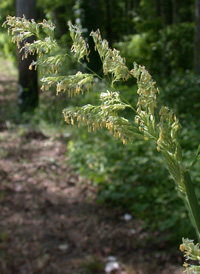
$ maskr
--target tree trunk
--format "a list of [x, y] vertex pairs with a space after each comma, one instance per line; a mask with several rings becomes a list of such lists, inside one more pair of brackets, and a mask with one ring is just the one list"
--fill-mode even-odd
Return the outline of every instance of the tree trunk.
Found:
[[162, 15], [161, 10], [162, 8], [161, 7], [160, 0], [155, 0], [155, 4], [156, 14], [157, 17], [161, 17]]
[[195, 21], [194, 38], [194, 72], [196, 75], [200, 75], [200, 0], [195, 0], [195, 7], [194, 11]]
[[111, 4], [110, 1], [106, 0], [104, 2], [106, 9], [106, 32], [107, 38], [109, 42], [110, 47], [112, 47], [113, 40], [112, 25], [111, 20], [112, 22], [112, 16], [111, 14], [113, 6], [111, 7], [112, 2]]
[[[21, 112], [32, 111], [37, 107], [38, 103], [38, 96], [39, 98], [38, 90], [37, 75], [37, 71], [33, 70], [29, 70], [29, 66], [31, 62], [36, 60], [36, 56], [30, 56], [29, 55], [27, 59], [22, 60], [22, 53], [18, 53], [18, 57], [19, 79], [19, 83], [18, 104]], [[21, 17], [24, 15], [27, 19], [31, 19], [36, 17], [36, 0], [16, 0], [16, 15], [17, 17]], [[34, 39], [34, 37], [27, 38], [25, 42], [32, 42]]]
[[162, 17], [163, 27], [165, 27], [173, 23], [172, 4], [172, 0], [167, 0], [169, 1], [160, 1], [161, 19]]
[[173, 0], [173, 24], [178, 24], [179, 20], [179, 1], [177, 0]]
[[[92, 0], [88, 1], [82, 1], [81, 7], [83, 10], [84, 14], [84, 18], [82, 24], [82, 26], [88, 30], [87, 32], [89, 35], [92, 30], [95, 31], [99, 28], [101, 29], [102, 21], [102, 16], [101, 12], [100, 1], [98, 0]], [[91, 51], [89, 56], [90, 60], [91, 61], [87, 64], [89, 68], [96, 72], [96, 73], [101, 74], [102, 70], [102, 65], [98, 54], [94, 49], [94, 44], [93, 40], [91, 36], [88, 37], [88, 41]]]

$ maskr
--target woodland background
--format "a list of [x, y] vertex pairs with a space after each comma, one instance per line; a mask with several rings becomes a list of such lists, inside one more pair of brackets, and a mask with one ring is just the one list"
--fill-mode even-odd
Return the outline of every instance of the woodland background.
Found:
[[[200, 0], [169, 0], [165, 1], [157, 0], [92, 0], [88, 1], [78, 0], [57, 0], [53, 1], [45, 0], [37, 0], [32, 3], [36, 8], [35, 18], [38, 22], [45, 18], [53, 22], [56, 26], [55, 36], [61, 46], [69, 52], [71, 43], [67, 26], [68, 19], [83, 29], [83, 34], [92, 47], [92, 39], [88, 38], [91, 31], [100, 28], [103, 38], [108, 40], [110, 46], [120, 50], [122, 56], [126, 58], [126, 64], [131, 69], [134, 62], [144, 65], [156, 81], [161, 93], [159, 97], [159, 105], [165, 104], [173, 109], [179, 118], [182, 126], [180, 138], [184, 151], [185, 164], [189, 163], [195, 154], [199, 143], [200, 122], [199, 118], [200, 110]], [[62, 114], [62, 109], [69, 105], [82, 105], [89, 102], [96, 103], [100, 92], [106, 88], [103, 83], [97, 83], [95, 91], [84, 96], [70, 99], [64, 93], [56, 98], [54, 90], [37, 93], [34, 109], [29, 110], [28, 105], [23, 109], [17, 109], [17, 97], [14, 105], [1, 108], [0, 122], [8, 127], [10, 124], [17, 125], [17, 137], [27, 135], [31, 128], [45, 136], [61, 139], [67, 149], [62, 164], [90, 182], [90, 186], [95, 189], [95, 203], [101, 207], [127, 212], [142, 222], [142, 228], [150, 233], [159, 231], [160, 235], [158, 242], [166, 241], [172, 247], [178, 246], [182, 236], [191, 238], [195, 237], [184, 206], [174, 189], [175, 187], [163, 163], [154, 146], [141, 140], [125, 146], [115, 139], [107, 132], [90, 133], [84, 128], [75, 128], [65, 124]], [[6, 31], [2, 28], [0, 35], [0, 56], [3, 65], [11, 62], [13, 67], [5, 66], [6, 70], [16, 78], [16, 70], [17, 64], [16, 49]], [[133, 106], [137, 101], [137, 94], [136, 83], [131, 80], [125, 84], [118, 84], [118, 88]], [[7, 15], [16, 15], [14, 0], [0, 0], [0, 23], [4, 22]], [[101, 63], [96, 52], [92, 50], [88, 67], [100, 75], [102, 75]], [[70, 74], [82, 69], [79, 65], [69, 59], [62, 68], [62, 73]], [[200, 195], [200, 174], [199, 167], [197, 164], [192, 173], [195, 179], [197, 195]], [[5, 150], [1, 149], [2, 157], [7, 157]], [[33, 89], [38, 92], [37, 85]], [[4, 195], [7, 191], [3, 187]], [[39, 70], [40, 76], [44, 73]], [[5, 72], [2, 66], [1, 70]]]

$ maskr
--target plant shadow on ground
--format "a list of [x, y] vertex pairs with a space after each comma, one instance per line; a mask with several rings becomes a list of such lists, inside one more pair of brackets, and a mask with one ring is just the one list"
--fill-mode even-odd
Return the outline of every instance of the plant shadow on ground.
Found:
[[108, 256], [112, 255], [116, 257], [121, 267], [111, 273], [122, 274], [163, 274], [182, 273], [182, 268], [178, 266], [182, 264], [181, 253], [171, 250], [168, 244], [162, 241], [156, 244], [154, 242], [157, 238], [163, 236], [158, 232], [152, 233], [142, 229], [141, 223], [136, 218], [126, 222], [123, 218], [123, 211], [116, 209], [109, 209], [95, 203], [96, 191], [89, 182], [84, 181], [81, 177], [66, 166], [66, 140], [63, 142], [53, 137], [48, 137], [43, 133], [31, 128], [21, 130], [20, 125], [16, 123], [17, 84], [15, 79], [1, 74], [0, 81], [0, 111], [1, 115], [0, 122], [0, 204], [1, 215], [0, 226], [0, 273], [5, 274], [20, 273], [29, 273], [92, 274], [103, 274]]

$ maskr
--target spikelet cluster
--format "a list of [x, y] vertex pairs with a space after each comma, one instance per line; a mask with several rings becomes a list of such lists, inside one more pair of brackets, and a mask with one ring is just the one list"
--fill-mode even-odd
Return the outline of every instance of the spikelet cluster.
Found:
[[[180, 249], [184, 254], [185, 259], [186, 257], [186, 261], [190, 260], [199, 262], [198, 263], [199, 265], [200, 261], [200, 251], [199, 244], [194, 244], [193, 240], [185, 239], [183, 239], [183, 243], [180, 245]], [[187, 262], [184, 262], [183, 266], [187, 269], [184, 272], [188, 274], [200, 274], [200, 266], [198, 265], [192, 265]]]
[[89, 57], [88, 57], [90, 52], [89, 50], [89, 46], [86, 42], [82, 36], [82, 32], [81, 31], [78, 27], [74, 25], [69, 21], [68, 24], [69, 29], [71, 38], [72, 38], [73, 44], [71, 48], [71, 51], [75, 53], [74, 54], [78, 61], [85, 58], [89, 61]]
[[49, 22], [44, 19], [42, 20], [44, 21], [37, 24], [42, 27], [43, 31], [43, 32], [47, 34], [47, 36], [51, 37], [53, 40], [54, 35], [55, 25], [51, 22]]
[[137, 92], [138, 94], [137, 113], [135, 117], [135, 121], [139, 126], [139, 130], [145, 134], [146, 138], [151, 138], [156, 139], [157, 137], [154, 111], [157, 106], [157, 95], [160, 91], [155, 87], [156, 83], [152, 78], [148, 71], [142, 66], [140, 66], [135, 63], [134, 64], [134, 69], [129, 72], [137, 79], [138, 90]]
[[29, 67], [30, 70], [32, 70], [34, 66], [35, 68], [36, 69], [38, 65], [42, 67], [43, 67], [43, 72], [44, 74], [46, 70], [48, 74], [49, 73], [53, 73], [57, 74], [58, 72], [59, 67], [62, 66], [62, 65], [66, 59], [66, 54], [59, 54], [57, 55], [48, 57], [41, 59], [41, 58], [36, 61], [32, 61], [32, 62]]
[[115, 92], [111, 92], [107, 91], [107, 92], [101, 94], [101, 99], [102, 103], [101, 106], [86, 105], [82, 107], [70, 108], [63, 110], [64, 117], [66, 122], [73, 125], [77, 121], [79, 127], [82, 123], [87, 126], [89, 132], [99, 130], [105, 128], [109, 130], [113, 134], [116, 139], [120, 139], [125, 145], [128, 141], [132, 142], [134, 137], [142, 137], [138, 132], [137, 128], [126, 119], [118, 115], [118, 112], [130, 106], [125, 104], [120, 100], [119, 93]]
[[44, 77], [41, 79], [42, 85], [42, 90], [46, 89], [47, 91], [52, 85], [56, 85], [56, 88], [57, 94], [62, 91], [64, 91], [62, 92], [68, 91], [68, 96], [70, 97], [78, 95], [84, 92], [83, 88], [84, 86], [87, 90], [91, 88], [94, 78], [95, 77], [91, 74], [85, 74], [81, 72], [77, 72], [76, 75], [48, 77]]
[[23, 17], [7, 16], [6, 20], [3, 24], [2, 26], [6, 28], [7, 26], [8, 28], [8, 35], [11, 31], [12, 37], [12, 41], [17, 44], [17, 48], [21, 48], [21, 42], [25, 39], [32, 36], [40, 37], [40, 29], [42, 28], [44, 33], [48, 34], [48, 36], [52, 38], [53, 37], [53, 33], [55, 26], [51, 23], [50, 23], [45, 20], [44, 19], [42, 23], [37, 24], [34, 19], [28, 20], [27, 20], [24, 15]]
[[160, 120], [158, 124], [156, 123], [155, 116], [155, 110], [157, 106], [157, 94], [159, 94], [159, 90], [155, 86], [156, 83], [153, 80], [151, 76], [145, 68], [134, 63], [134, 69], [130, 72], [137, 80], [138, 90], [138, 94], [137, 113], [135, 117], [135, 122], [139, 125], [139, 129], [144, 135], [147, 138], [153, 139], [157, 146], [157, 150], [161, 152], [166, 162], [169, 171], [177, 185], [179, 191], [185, 194], [184, 175], [185, 170], [182, 163], [182, 154], [180, 145], [178, 139], [178, 132], [181, 127], [179, 122], [177, 118], [172, 111], [169, 110], [168, 107], [162, 106], [159, 112]]
[[[20, 51], [22, 54], [22, 59], [28, 58], [28, 55], [33, 55], [37, 53], [39, 57], [37, 61], [32, 61], [29, 67], [30, 71], [31, 70], [39, 65], [43, 66], [43, 68], [47, 67], [47, 73], [57, 73], [59, 68], [66, 59], [67, 54], [59, 54], [52, 56], [47, 57], [46, 54], [55, 53], [56, 50], [61, 51], [55, 39], [53, 39], [55, 26], [45, 20], [42, 22], [37, 24], [34, 20], [27, 20], [25, 17], [21, 18], [8, 16], [4, 26], [8, 26], [8, 30], [12, 29], [12, 36], [13, 42], [17, 42], [18, 47], [21, 48]], [[84, 86], [87, 90], [93, 86], [94, 75], [78, 72], [76, 75], [62, 76], [43, 77], [41, 80], [43, 84], [41, 88], [43, 91], [44, 89], [48, 90], [51, 85], [56, 84], [57, 95], [61, 91], [65, 91], [67, 90], [70, 97], [83, 93], [83, 88]], [[70, 32], [73, 42], [72, 51], [74, 51], [78, 61], [86, 56], [86, 58], [89, 54], [89, 50], [88, 45], [82, 37], [80, 29], [68, 22]], [[23, 39], [35, 35], [38, 40], [31, 42], [25, 42], [23, 47], [21, 42], [25, 40]], [[48, 36], [43, 39], [40, 39], [40, 34], [41, 30]]]
[[159, 132], [159, 137], [157, 140], [157, 150], [161, 152], [163, 156], [166, 161], [168, 169], [173, 178], [177, 185], [179, 191], [183, 193], [185, 193], [184, 177], [185, 168], [183, 167], [182, 160], [182, 153], [180, 145], [178, 139], [178, 132], [181, 127], [179, 122], [177, 118], [173, 112], [168, 109], [168, 107], [163, 106], [160, 110], [159, 114], [160, 116], [160, 123], [158, 124]]
[[[34, 66], [36, 68], [39, 63], [45, 63], [45, 59], [43, 58], [44, 54], [51, 53], [54, 49], [58, 48], [57, 41], [53, 39], [54, 33], [55, 25], [44, 20], [40, 23], [37, 24], [34, 19], [28, 20], [23, 16], [22, 18], [16, 17], [7, 16], [6, 20], [3, 24], [4, 27], [8, 27], [8, 34], [11, 30], [12, 38], [12, 42], [17, 44], [18, 49], [19, 48], [22, 55], [22, 60], [28, 58], [28, 55], [34, 55], [37, 53], [39, 56], [39, 61], [34, 61], [30, 64], [29, 69], [32, 70]], [[32, 37], [36, 38], [40, 38], [41, 34], [49, 35], [42, 40], [41, 39], [35, 40], [31, 42], [27, 42], [27, 38]], [[55, 66], [54, 73], [58, 68]], [[51, 69], [53, 67], [51, 64]], [[48, 60], [47, 63], [48, 65]]]
[[44, 54], [49, 53], [50, 53], [54, 50], [53, 49], [59, 48], [58, 47], [56, 40], [52, 40], [52, 38], [51, 37], [47, 37], [43, 40], [38, 40], [31, 43], [26, 42], [22, 48], [21, 47], [20, 51], [23, 55], [22, 54], [22, 59], [27, 58], [29, 54], [30, 55], [34, 55], [36, 53], [38, 54], [40, 58], [43, 58]]
[[162, 148], [162, 150], [166, 150], [170, 152], [170, 153], [174, 155], [177, 161], [182, 161], [182, 158], [181, 151], [179, 151], [178, 142], [178, 132], [181, 127], [181, 126], [178, 119], [171, 109], [170, 111], [169, 108], [165, 106], [162, 106], [159, 113], [160, 117], [160, 123], [158, 124], [159, 130], [159, 137], [157, 141], [157, 148], [159, 152]]
[[121, 80], [126, 81], [130, 76], [130, 74], [128, 69], [125, 64], [125, 59], [121, 57], [118, 50], [114, 49], [113, 50], [109, 48], [108, 42], [106, 40], [102, 40], [102, 38], [99, 29], [95, 32], [92, 31], [90, 35], [92, 36], [95, 44], [95, 48], [98, 52], [103, 64], [103, 71], [106, 76], [109, 73], [113, 75], [112, 86], [115, 81], [117, 81]]
[[11, 31], [12, 37], [12, 42], [17, 44], [18, 49], [19, 48], [21, 47], [20, 43], [25, 39], [34, 35], [35, 36], [39, 36], [39, 25], [33, 20], [35, 19], [27, 20], [23, 15], [23, 17], [7, 16], [6, 20], [3, 24], [2, 26], [6, 28], [7, 26], [8, 28], [8, 35]]
[[123, 110], [128, 107], [130, 106], [121, 101], [119, 92], [115, 92], [105, 91], [107, 92], [102, 92], [100, 95], [100, 101], [102, 102], [101, 109], [105, 111], [104, 112], [108, 111], [108, 114], [112, 109], [112, 112]]
[[[162, 106], [159, 112], [160, 117], [160, 121], [158, 125], [156, 125], [155, 116], [155, 110], [157, 106], [157, 94], [159, 94], [159, 90], [155, 87], [156, 83], [152, 78], [148, 71], [142, 66], [140, 66], [134, 63], [134, 69], [130, 72], [137, 80], [138, 89], [137, 94], [138, 92], [137, 114], [135, 118], [136, 123], [139, 124], [139, 130], [144, 133], [147, 137], [153, 138], [157, 143], [157, 147], [158, 151], [167, 151], [174, 156], [177, 161], [181, 161], [182, 160], [180, 148], [178, 145], [178, 132], [181, 127], [179, 122], [173, 111], [170, 111], [167, 106]], [[159, 130], [158, 132], [157, 127]]]

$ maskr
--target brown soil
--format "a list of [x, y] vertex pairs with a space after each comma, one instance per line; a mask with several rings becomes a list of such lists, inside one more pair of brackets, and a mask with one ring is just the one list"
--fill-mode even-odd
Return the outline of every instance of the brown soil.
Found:
[[[143, 230], [139, 221], [135, 219], [126, 222], [122, 217], [124, 213], [116, 209], [109, 209], [95, 203], [95, 190], [90, 183], [84, 180], [77, 174], [68, 168], [66, 162], [66, 143], [57, 138], [49, 137], [38, 131], [29, 128], [22, 131], [15, 122], [13, 109], [16, 109], [17, 97], [17, 85], [15, 79], [4, 75], [0, 75], [0, 202], [0, 274], [30, 274], [34, 273], [55, 274], [103, 274], [108, 256], [115, 256], [121, 267], [111, 273], [120, 274], [182, 274], [181, 262], [181, 254], [172, 252], [166, 242], [154, 243], [154, 239], [160, 237], [158, 231], [150, 236], [149, 232]], [[8, 116], [13, 112], [12, 119]]]

